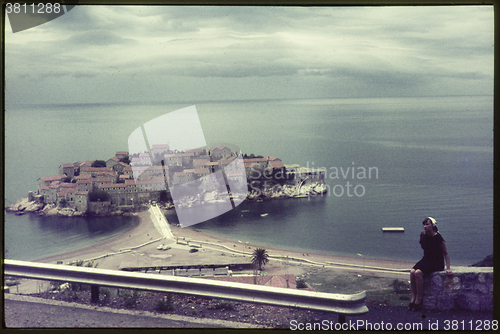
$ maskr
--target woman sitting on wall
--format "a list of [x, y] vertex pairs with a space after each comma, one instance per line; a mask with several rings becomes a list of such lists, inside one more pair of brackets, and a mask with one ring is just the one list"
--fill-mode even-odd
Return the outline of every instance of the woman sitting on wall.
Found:
[[421, 246], [424, 251], [424, 256], [413, 268], [410, 272], [411, 289], [412, 293], [412, 298], [408, 308], [410, 310], [417, 311], [422, 308], [423, 290], [423, 282], [424, 276], [429, 276], [432, 272], [441, 271], [444, 269], [444, 258], [446, 261], [446, 275], [452, 275], [452, 272], [450, 268], [450, 261], [445, 242], [443, 238], [438, 231], [436, 219], [429, 217], [423, 220], [423, 224], [424, 232], [421, 233], [420, 238], [420, 242]]

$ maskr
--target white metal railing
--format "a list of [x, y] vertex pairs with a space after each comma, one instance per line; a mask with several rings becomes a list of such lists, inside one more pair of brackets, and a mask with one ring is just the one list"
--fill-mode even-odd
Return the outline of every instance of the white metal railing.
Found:
[[243, 302], [261, 303], [278, 306], [293, 307], [331, 312], [339, 315], [339, 321], [344, 323], [346, 315], [359, 315], [367, 313], [368, 309], [365, 304], [366, 295], [365, 291], [355, 294], [335, 294], [264, 286], [196, 278], [168, 276], [142, 273], [83, 267], [30, 262], [13, 260], [4, 260], [4, 275], [44, 280], [70, 282], [88, 284], [92, 286], [92, 300], [98, 301], [98, 287], [108, 287], [134, 289], [158, 292], [165, 292], [195, 295], [205, 297], [225, 299]]

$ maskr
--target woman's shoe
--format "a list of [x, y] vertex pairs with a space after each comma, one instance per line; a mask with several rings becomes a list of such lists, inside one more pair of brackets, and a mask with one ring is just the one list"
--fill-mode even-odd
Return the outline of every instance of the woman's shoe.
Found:
[[410, 302], [410, 304], [408, 306], [408, 310], [413, 311], [415, 306], [415, 303], [414, 302]]

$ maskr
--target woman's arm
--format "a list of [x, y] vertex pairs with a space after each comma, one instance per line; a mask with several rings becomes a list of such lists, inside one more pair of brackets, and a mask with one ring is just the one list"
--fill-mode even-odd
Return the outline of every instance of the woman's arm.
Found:
[[444, 240], [442, 243], [442, 253], [444, 254], [446, 265], [446, 273], [447, 275], [451, 275], [452, 273], [450, 266], [451, 268], [451, 266], [449, 254], [448, 254], [445, 242]]

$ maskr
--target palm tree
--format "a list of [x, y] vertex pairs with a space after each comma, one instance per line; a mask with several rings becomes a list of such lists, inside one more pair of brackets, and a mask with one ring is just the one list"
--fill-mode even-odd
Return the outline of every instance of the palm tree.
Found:
[[255, 267], [258, 267], [259, 270], [262, 270], [262, 266], [268, 263], [269, 261], [269, 256], [266, 250], [262, 248], [258, 248], [254, 250], [252, 259], [251, 260]]

